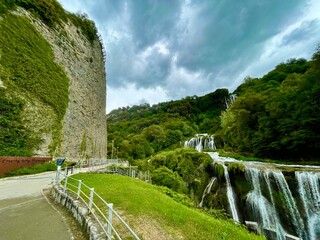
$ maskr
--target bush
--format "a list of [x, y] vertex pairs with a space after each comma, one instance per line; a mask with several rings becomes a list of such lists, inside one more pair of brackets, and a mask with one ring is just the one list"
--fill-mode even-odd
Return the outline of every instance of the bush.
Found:
[[192, 201], [188, 196], [184, 194], [178, 193], [172, 190], [167, 187], [161, 186], [158, 187], [158, 188], [160, 191], [161, 192], [172, 198], [173, 200], [189, 207], [194, 207], [194, 203]]
[[55, 162], [46, 162], [48, 163], [37, 164], [31, 167], [25, 167], [14, 170], [7, 173], [5, 173], [5, 177], [18, 176], [22, 175], [26, 175], [35, 174], [48, 171], [56, 171], [57, 167], [56, 168]]
[[161, 166], [161, 167], [152, 172], [152, 183], [161, 186], [165, 186], [177, 192], [185, 192], [185, 188], [183, 180], [176, 172], [174, 172], [166, 167], [165, 166]]
[[214, 167], [214, 170], [215, 174], [219, 180], [223, 179], [221, 178], [224, 177], [224, 168], [220, 163], [216, 163]]
[[31, 12], [37, 17], [39, 17], [43, 22], [49, 26], [53, 26], [56, 24], [60, 24], [61, 20], [65, 20], [66, 18], [66, 14], [64, 10], [58, 1], [54, 0], [17, 0], [16, 3], [17, 5], [22, 7]]

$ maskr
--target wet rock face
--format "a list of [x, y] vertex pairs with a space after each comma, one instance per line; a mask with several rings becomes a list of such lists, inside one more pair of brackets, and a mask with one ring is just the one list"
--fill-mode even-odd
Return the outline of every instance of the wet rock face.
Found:
[[[18, 14], [23, 15], [29, 18], [36, 28], [51, 45], [55, 56], [55, 60], [65, 71], [69, 79], [69, 103], [63, 121], [60, 147], [52, 154], [56, 156], [62, 155], [71, 161], [78, 161], [85, 158], [105, 158], [106, 153], [106, 75], [102, 49], [98, 39], [90, 43], [88, 40], [81, 32], [81, 30], [77, 28], [70, 22], [62, 24], [61, 29], [57, 30], [49, 28], [40, 21], [35, 19], [26, 10], [20, 9]], [[43, 144], [36, 153], [38, 155], [49, 155], [48, 145], [50, 145], [51, 133], [42, 133]]]

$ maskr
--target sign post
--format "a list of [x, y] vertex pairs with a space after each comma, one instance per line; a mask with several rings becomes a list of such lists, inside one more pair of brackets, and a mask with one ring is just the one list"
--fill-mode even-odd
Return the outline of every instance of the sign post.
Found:
[[59, 178], [61, 170], [61, 167], [65, 160], [65, 158], [61, 157], [56, 159], [57, 171], [56, 179], [56, 183], [59, 183]]

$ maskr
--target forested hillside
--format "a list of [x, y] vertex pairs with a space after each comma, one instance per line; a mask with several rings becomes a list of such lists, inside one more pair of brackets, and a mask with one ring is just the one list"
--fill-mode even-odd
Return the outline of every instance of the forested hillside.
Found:
[[309, 62], [304, 59], [292, 59], [280, 64], [273, 70], [261, 78], [247, 78], [235, 91], [238, 97], [229, 109], [222, 114], [221, 119], [221, 129], [217, 134], [227, 144], [223, 147], [229, 150], [241, 152], [251, 152], [258, 156], [265, 157], [296, 160], [311, 159], [318, 159], [320, 150], [320, 51], [320, 47]]
[[202, 97], [192, 96], [181, 100], [162, 103], [151, 106], [147, 104], [117, 109], [108, 114], [108, 143], [109, 155], [116, 154], [120, 157], [132, 160], [146, 158], [164, 149], [173, 149], [183, 145], [183, 141], [197, 133], [205, 133], [214, 134], [218, 148], [222, 148], [227, 151], [238, 152], [255, 156], [297, 161], [303, 160], [318, 159], [320, 150], [319, 138], [320, 107], [319, 103], [320, 91], [320, 48], [318, 48], [310, 61], [303, 59], [292, 59], [278, 65], [271, 71], [261, 78], [253, 78], [247, 77], [244, 81], [234, 92], [237, 97], [227, 110], [225, 105], [231, 94], [227, 89], [219, 89], [214, 92]]
[[[180, 146], [187, 139], [200, 132], [210, 133], [214, 133], [219, 129], [221, 112], [225, 109], [225, 101], [229, 98], [229, 93], [227, 89], [219, 89], [214, 92], [202, 97], [192, 96], [181, 100], [162, 103], [153, 106], [145, 105], [136, 106], [118, 109], [113, 111], [107, 116], [108, 128], [108, 149], [112, 149], [112, 141], [114, 141], [114, 157], [117, 150], [119, 157], [132, 160], [137, 159], [142, 159], [150, 156], [155, 153], [165, 149], [173, 149]], [[113, 152], [109, 150], [109, 158]]]

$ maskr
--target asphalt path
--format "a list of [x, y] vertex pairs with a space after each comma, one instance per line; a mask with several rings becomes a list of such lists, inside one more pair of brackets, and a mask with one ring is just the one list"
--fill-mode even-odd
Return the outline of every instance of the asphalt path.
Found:
[[39, 174], [23, 176], [0, 179], [0, 240], [40, 240], [49, 239], [62, 240], [73, 239], [72, 234], [62, 216], [46, 198], [46, 197], [43, 193], [43, 189], [49, 188], [51, 184], [52, 180], [55, 176], [55, 172], [47, 172]]
[[[52, 187], [52, 183], [56, 176], [56, 172], [46, 172], [39, 174], [4, 178], [0, 179], [0, 240], [56, 240], [81, 239], [81, 234], [78, 235], [74, 228], [76, 227], [71, 227], [73, 230], [69, 228], [70, 223], [56, 207], [52, 204], [50, 202], [44, 193], [46, 191]], [[96, 171], [109, 165], [110, 164], [104, 164], [99, 166], [77, 169], [73, 173]], [[77, 234], [74, 237], [73, 233]]]

